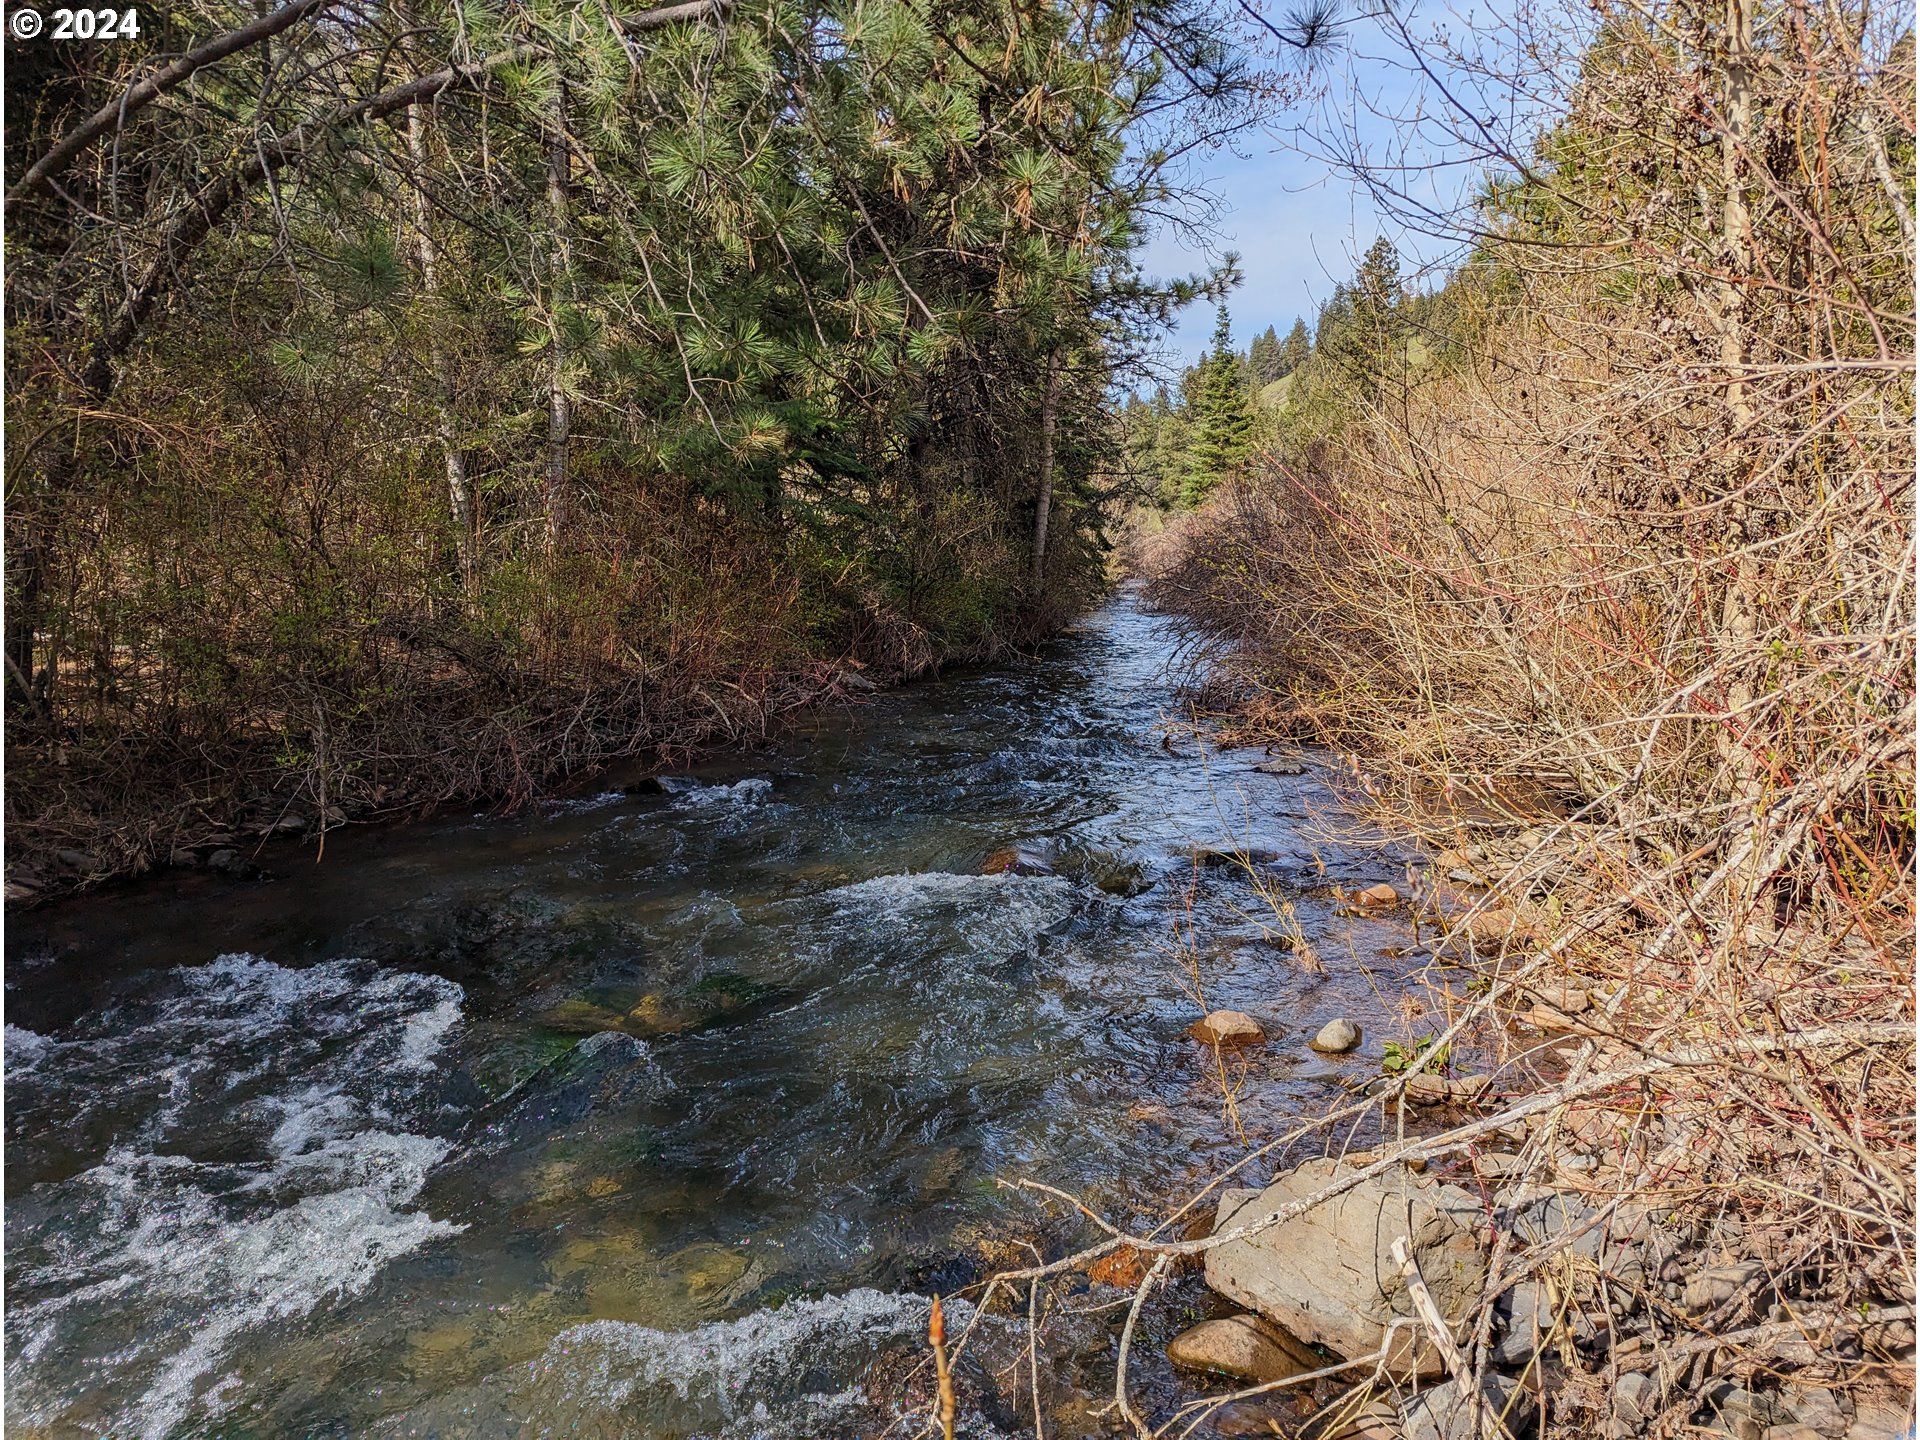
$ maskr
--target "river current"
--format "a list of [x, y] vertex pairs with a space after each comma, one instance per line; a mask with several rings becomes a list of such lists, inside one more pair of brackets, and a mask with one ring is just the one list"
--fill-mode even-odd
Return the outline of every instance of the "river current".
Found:
[[[877, 1435], [900, 1420], [894, 1375], [922, 1352], [929, 1299], [1084, 1232], [996, 1182], [1022, 1175], [1083, 1193], [1117, 1221], [1136, 1223], [1379, 1063], [1379, 1039], [1414, 961], [1394, 958], [1395, 927], [1342, 915], [1330, 887], [1401, 878], [1390, 852], [1315, 838], [1336, 804], [1313, 757], [1298, 776], [1259, 773], [1260, 752], [1213, 750], [1178, 725], [1172, 637], [1125, 592], [1035, 659], [916, 685], [814, 720], [766, 751], [505, 816], [330, 835], [324, 861], [289, 845], [262, 851], [267, 880], [170, 876], [9, 916], [5, 1039], [7, 1424], [19, 1435], [136, 1437]], [[1225, 1077], [1185, 1031], [1206, 1005], [1251, 1012], [1271, 1037]], [[1357, 1056], [1316, 1057], [1304, 1042], [1323, 1021], [1345, 1013], [1369, 1031]], [[1098, 1422], [1061, 1374], [1048, 1398], [1059, 1434], [1096, 1433]], [[1111, 1379], [1101, 1320], [1074, 1363]], [[969, 1434], [1019, 1422], [981, 1413]]]

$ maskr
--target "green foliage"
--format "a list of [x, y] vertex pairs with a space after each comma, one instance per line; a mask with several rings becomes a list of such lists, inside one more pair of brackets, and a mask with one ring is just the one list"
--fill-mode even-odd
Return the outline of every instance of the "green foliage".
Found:
[[1424, 1073], [1439, 1075], [1444, 1074], [1450, 1063], [1449, 1047], [1444, 1044], [1435, 1049], [1436, 1036], [1429, 1033], [1410, 1046], [1391, 1039], [1385, 1043], [1381, 1070], [1390, 1075], [1402, 1074], [1424, 1059], [1426, 1063]]
[[1187, 505], [1198, 505], [1220, 481], [1243, 469], [1252, 453], [1255, 415], [1245, 369], [1232, 348], [1230, 316], [1224, 304], [1219, 308], [1211, 352], [1203, 363], [1194, 410], [1193, 431], [1182, 495]]
[[[9, 315], [41, 365], [9, 390], [10, 433], [59, 437], [18, 459], [9, 517], [17, 547], [42, 558], [9, 571], [9, 653], [34, 697], [32, 724], [159, 737], [187, 751], [210, 736], [266, 735], [316, 769], [348, 763], [308, 732], [461, 692], [645, 695], [646, 723], [609, 725], [612, 745], [701, 734], [719, 694], [762, 719], [788, 678], [842, 657], [905, 673], [1030, 638], [1099, 584], [1122, 437], [1108, 398], [1113, 380], [1204, 281], [1148, 282], [1132, 258], [1196, 108], [1232, 107], [1248, 80], [1202, 0], [1157, 0], [1087, 18], [1067, 8], [750, 0], [624, 38], [576, 0], [357, 10], [354, 27], [298, 26], [273, 41], [274, 85], [261, 91], [256, 51], [210, 67], [124, 129], [125, 170], [85, 164], [10, 212]], [[153, 55], [145, 41], [82, 76], [10, 70], [21, 151], [46, 152], [65, 118], [117, 96]], [[497, 58], [418, 112], [372, 105], [453, 55]], [[118, 349], [97, 343], [154, 240], [183, 225]], [[1055, 431], [1052, 530], [1037, 588], [1029, 583], [1042, 433]], [[482, 757], [439, 753], [422, 741], [445, 789], [473, 783]], [[314, 137], [263, 177], [259, 135]], [[252, 7], [224, 1], [195, 14], [215, 33], [254, 20]], [[100, 685], [75, 689], [76, 656], [94, 656]], [[515, 785], [546, 762], [509, 747]], [[1149, 440], [1160, 467], [1183, 439]]]

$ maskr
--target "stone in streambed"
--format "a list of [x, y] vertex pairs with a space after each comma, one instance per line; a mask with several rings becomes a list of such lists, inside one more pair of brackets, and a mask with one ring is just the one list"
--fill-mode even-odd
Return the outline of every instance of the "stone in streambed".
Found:
[[1329, 1022], [1319, 1030], [1310, 1043], [1311, 1048], [1324, 1053], [1343, 1054], [1351, 1051], [1360, 1045], [1363, 1037], [1361, 1028], [1349, 1019], [1339, 1018]]
[[1278, 776], [1298, 776], [1304, 774], [1306, 769], [1305, 763], [1297, 759], [1286, 757], [1281, 757], [1265, 761], [1255, 766], [1256, 772]]
[[988, 856], [981, 866], [981, 874], [1009, 874], [1019, 876], [1049, 876], [1055, 873], [1049, 857], [1042, 852], [1029, 846], [1016, 845], [1001, 848]]
[[1167, 1356], [1176, 1365], [1262, 1383], [1290, 1378], [1323, 1367], [1325, 1363], [1303, 1344], [1255, 1316], [1241, 1315], [1224, 1319], [1205, 1321], [1176, 1336], [1168, 1345]]
[[1351, 903], [1363, 909], [1383, 909], [1391, 907], [1399, 903], [1401, 896], [1391, 884], [1379, 883], [1356, 892], [1351, 898]]
[[1260, 1025], [1249, 1016], [1241, 1012], [1223, 1009], [1212, 1012], [1189, 1028], [1188, 1034], [1201, 1043], [1229, 1048], [1259, 1044], [1265, 1041], [1266, 1036]]

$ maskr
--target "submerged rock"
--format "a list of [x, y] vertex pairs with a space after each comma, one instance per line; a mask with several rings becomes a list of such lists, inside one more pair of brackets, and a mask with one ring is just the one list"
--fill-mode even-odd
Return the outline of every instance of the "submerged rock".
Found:
[[1055, 873], [1050, 857], [1038, 848], [1024, 845], [1013, 845], [996, 850], [986, 858], [981, 867], [981, 874], [1009, 874], [1019, 876], [1049, 876]]
[[1267, 1038], [1260, 1025], [1249, 1016], [1241, 1012], [1223, 1009], [1214, 1011], [1190, 1027], [1187, 1033], [1202, 1043], [1231, 1048], [1262, 1043]]
[[1289, 757], [1278, 757], [1261, 763], [1255, 766], [1256, 772], [1278, 776], [1298, 776], [1304, 774], [1307, 767], [1303, 761]]
[[1361, 1028], [1349, 1019], [1339, 1018], [1329, 1022], [1319, 1030], [1310, 1043], [1312, 1049], [1321, 1052], [1339, 1054], [1348, 1052], [1360, 1046], [1363, 1037]]
[[[1405, 1235], [1436, 1304], [1450, 1321], [1463, 1316], [1479, 1294], [1487, 1264], [1477, 1233], [1482, 1219], [1478, 1200], [1458, 1187], [1423, 1182], [1401, 1171], [1371, 1178], [1317, 1206], [1250, 1237], [1220, 1245], [1206, 1254], [1206, 1280], [1213, 1289], [1269, 1318], [1300, 1337], [1352, 1359], [1378, 1350], [1394, 1317], [1413, 1315], [1404, 1277], [1390, 1254], [1391, 1241]], [[1235, 1189], [1223, 1193], [1215, 1226], [1216, 1234], [1256, 1223], [1348, 1175], [1334, 1159], [1307, 1161], [1262, 1191]], [[1439, 1355], [1413, 1326], [1398, 1328], [1388, 1364], [1397, 1372], [1439, 1373]]]
[[1238, 1315], [1230, 1318], [1206, 1321], [1179, 1334], [1167, 1346], [1167, 1356], [1175, 1365], [1222, 1374], [1262, 1384], [1319, 1370], [1326, 1363], [1299, 1341], [1252, 1315]]

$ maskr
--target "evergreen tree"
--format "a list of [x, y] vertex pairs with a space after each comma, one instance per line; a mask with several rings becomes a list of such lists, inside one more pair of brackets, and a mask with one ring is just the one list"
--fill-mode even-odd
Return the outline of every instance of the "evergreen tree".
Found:
[[1249, 350], [1248, 363], [1254, 386], [1263, 387], [1280, 379], [1284, 374], [1281, 343], [1273, 326], [1269, 325], [1265, 331], [1254, 339]]
[[1279, 346], [1279, 370], [1277, 378], [1292, 374], [1308, 362], [1312, 348], [1312, 341], [1304, 319], [1296, 318], [1293, 326]]
[[1255, 414], [1242, 365], [1232, 346], [1230, 316], [1224, 304], [1219, 309], [1210, 353], [1202, 365], [1183, 499], [1190, 505], [1198, 505], [1220, 480], [1242, 469], [1251, 454]]

